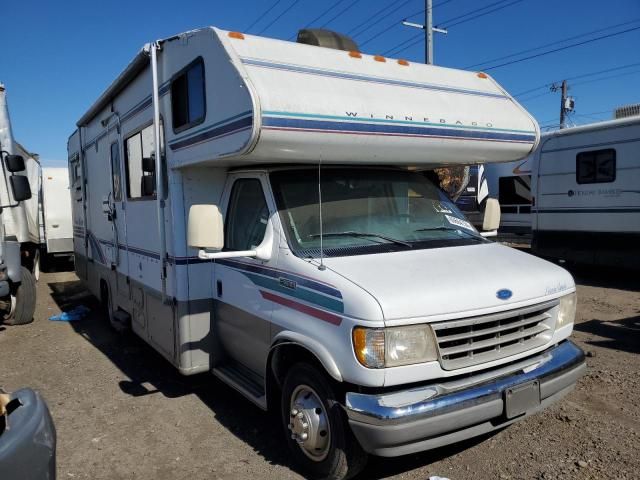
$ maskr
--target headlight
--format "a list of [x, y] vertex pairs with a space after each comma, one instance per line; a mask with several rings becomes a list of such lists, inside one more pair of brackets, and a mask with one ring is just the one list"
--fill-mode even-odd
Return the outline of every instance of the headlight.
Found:
[[564, 296], [560, 298], [560, 301], [558, 313], [557, 324], [556, 329], [570, 324], [574, 322], [576, 311], [577, 298], [575, 292]]
[[438, 357], [436, 344], [432, 330], [428, 325], [417, 325], [379, 329], [373, 329], [361, 327], [356, 327], [353, 331], [353, 342], [355, 354], [359, 362], [364, 366], [370, 368], [379, 368], [390, 367], [435, 361]]

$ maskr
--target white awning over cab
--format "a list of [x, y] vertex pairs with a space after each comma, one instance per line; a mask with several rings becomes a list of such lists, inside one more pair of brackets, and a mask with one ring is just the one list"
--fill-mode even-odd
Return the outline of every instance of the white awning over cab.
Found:
[[535, 148], [539, 139], [539, 129], [535, 120], [489, 76], [482, 73], [432, 66], [248, 35], [233, 34], [214, 28], [215, 33], [251, 95], [253, 131], [246, 148], [236, 154], [232, 162], [309, 162], [420, 165], [446, 165], [503, 162], [521, 159]]

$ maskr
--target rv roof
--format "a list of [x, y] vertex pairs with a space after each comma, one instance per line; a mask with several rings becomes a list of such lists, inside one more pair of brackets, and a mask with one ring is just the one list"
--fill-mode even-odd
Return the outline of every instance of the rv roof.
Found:
[[572, 127], [546, 132], [541, 135], [542, 138], [547, 138], [551, 137], [568, 135], [604, 129], [636, 124], [636, 123], [640, 123], [640, 115], [638, 116], [628, 117], [603, 121]]

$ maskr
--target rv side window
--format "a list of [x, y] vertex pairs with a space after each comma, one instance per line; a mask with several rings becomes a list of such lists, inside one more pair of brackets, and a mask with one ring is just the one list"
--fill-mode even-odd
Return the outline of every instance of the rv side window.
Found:
[[[131, 200], [140, 199], [150, 199], [155, 198], [156, 193], [155, 186], [155, 153], [153, 123], [129, 137], [125, 140], [125, 156], [126, 178], [127, 198]], [[167, 190], [166, 159], [164, 153], [164, 135], [163, 124], [161, 121], [160, 126], [160, 133], [161, 155], [165, 182], [164, 189], [166, 194]], [[145, 172], [143, 159], [153, 159], [146, 162], [148, 167]]]
[[524, 175], [520, 176], [499, 177], [499, 201], [501, 206], [512, 205], [531, 205], [531, 175]]
[[112, 181], [112, 187], [113, 197], [114, 201], [122, 201], [121, 182], [121, 174], [119, 152], [119, 147], [117, 142], [111, 143], [110, 156], [111, 163]]
[[263, 240], [269, 215], [268, 209], [262, 187], [258, 179], [240, 179], [234, 183], [227, 210], [225, 230], [225, 250], [234, 250], [238, 251], [251, 250], [258, 246]]
[[579, 153], [576, 158], [576, 179], [578, 184], [602, 183], [606, 183], [615, 181], [616, 175], [616, 153], [615, 149], [605, 149], [601, 150], [584, 152]]
[[173, 128], [174, 132], [179, 132], [203, 122], [205, 117], [205, 96], [204, 65], [202, 59], [199, 58], [174, 78], [171, 84], [171, 99]]

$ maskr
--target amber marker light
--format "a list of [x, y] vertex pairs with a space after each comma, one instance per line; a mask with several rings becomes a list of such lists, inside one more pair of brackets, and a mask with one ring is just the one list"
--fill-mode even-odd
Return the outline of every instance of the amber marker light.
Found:
[[360, 52], [356, 51], [350, 51], [349, 54], [349, 56], [353, 58], [360, 59], [362, 58], [362, 54]]
[[410, 65], [408, 61], [403, 59], [399, 59], [397, 62], [399, 65], [404, 66], [408, 66]]
[[234, 32], [229, 32], [228, 35], [231, 38], [243, 40], [245, 39], [244, 35], [242, 33], [233, 31]]
[[478, 72], [477, 75], [477, 77], [484, 79], [488, 78], [488, 75], [482, 72]]
[[380, 62], [386, 62], [386, 58], [385, 57], [378, 55], [376, 55], [373, 57], [375, 61]]

